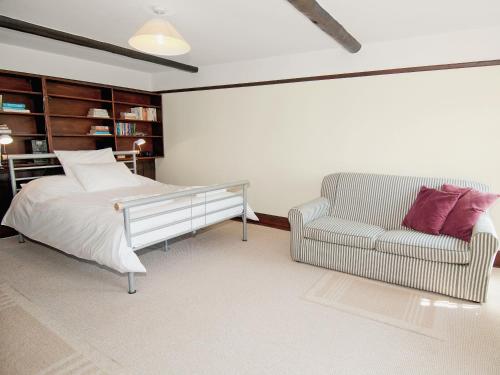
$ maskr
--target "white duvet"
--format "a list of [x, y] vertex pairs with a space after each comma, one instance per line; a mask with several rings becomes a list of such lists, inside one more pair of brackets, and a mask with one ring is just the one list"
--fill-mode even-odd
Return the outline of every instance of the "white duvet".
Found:
[[[163, 184], [143, 177], [135, 176], [142, 183], [138, 186], [95, 192], [85, 192], [75, 180], [65, 176], [51, 176], [37, 179], [24, 186], [14, 198], [9, 209], [2, 221], [2, 225], [10, 226], [28, 237], [80, 258], [91, 260], [121, 272], [146, 272], [145, 268], [131, 247], [127, 246], [124, 231], [123, 214], [115, 209], [114, 204], [120, 201], [189, 189], [185, 187]], [[188, 198], [181, 198], [131, 211], [133, 216], [141, 216], [149, 214], [159, 209], [184, 207], [191, 202], [195, 203], [226, 197], [230, 198], [192, 209], [179, 210], [175, 212], [135, 223], [132, 232], [139, 232], [169, 223], [182, 221], [183, 222], [156, 231], [147, 233], [133, 238], [132, 246], [136, 247], [199, 228], [207, 224], [214, 223], [234, 216], [241, 212], [241, 207], [231, 207], [242, 203], [242, 196], [223, 190]], [[249, 219], [258, 220], [252, 210], [247, 208]], [[198, 214], [204, 217], [191, 220], [189, 218]], [[219, 211], [205, 217], [205, 208], [208, 212]]]

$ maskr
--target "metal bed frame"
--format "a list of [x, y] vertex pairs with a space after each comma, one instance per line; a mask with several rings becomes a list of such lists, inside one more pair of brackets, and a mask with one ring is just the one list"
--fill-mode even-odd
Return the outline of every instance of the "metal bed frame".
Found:
[[[125, 239], [128, 246], [135, 251], [160, 243], [164, 243], [164, 250], [168, 251], [168, 240], [189, 233], [195, 234], [197, 230], [234, 218], [241, 217], [243, 225], [242, 241], [247, 241], [247, 189], [250, 183], [246, 180], [190, 189], [121, 202], [115, 203], [115, 209], [123, 213]], [[57, 159], [56, 154], [29, 154], [7, 155], [12, 192], [14, 196], [19, 190], [18, 183], [44, 177], [44, 175], [35, 176], [17, 177], [16, 172], [30, 172], [49, 169], [63, 169], [61, 164], [52, 164], [21, 166], [16, 166], [14, 162], [24, 160]], [[131, 231], [131, 224], [174, 212], [192, 208], [190, 217], [136, 232]], [[150, 232], [152, 232], [189, 221], [191, 221], [191, 229], [150, 242], [145, 244], [134, 246], [132, 242], [133, 238]], [[130, 209], [183, 197], [191, 197], [190, 204], [175, 208], [158, 211], [148, 215], [134, 216]], [[207, 224], [206, 216], [238, 207], [241, 207], [241, 213]], [[239, 195], [243, 198], [241, 203], [215, 210], [207, 211], [207, 204], [234, 198]], [[129, 169], [137, 175], [137, 160], [135, 151], [115, 151], [114, 156], [128, 156], [132, 159], [122, 161], [132, 165]], [[242, 194], [235, 194], [225, 197], [207, 200], [207, 193], [222, 189], [234, 189], [241, 190]], [[135, 277], [133, 272], [128, 272], [128, 294], [136, 294], [135, 283]], [[205, 218], [205, 223], [192, 229], [192, 219]], [[193, 203], [192, 196], [205, 193], [203, 202]], [[193, 215], [192, 207], [204, 207], [204, 214]], [[24, 242], [24, 235], [19, 232], [19, 242]]]

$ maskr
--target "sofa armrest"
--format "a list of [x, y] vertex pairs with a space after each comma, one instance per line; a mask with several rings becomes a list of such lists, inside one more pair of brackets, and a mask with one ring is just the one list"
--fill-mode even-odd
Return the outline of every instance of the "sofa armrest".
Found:
[[294, 207], [290, 210], [288, 215], [291, 225], [296, 224], [304, 225], [318, 218], [328, 215], [330, 204], [328, 198], [320, 197], [304, 204]]
[[474, 249], [484, 248], [483, 252], [484, 251], [490, 252], [495, 255], [499, 247], [500, 243], [497, 235], [492, 221], [489, 215], [486, 213], [480, 216], [478, 221], [473, 228], [472, 238], [470, 244], [471, 248]]
[[330, 203], [328, 199], [323, 197], [321, 197], [299, 206], [294, 207], [288, 212], [288, 217], [290, 224], [291, 232], [290, 249], [292, 258], [297, 261], [301, 261], [301, 244], [303, 236], [304, 226], [308, 223], [321, 217], [328, 215], [330, 208]]

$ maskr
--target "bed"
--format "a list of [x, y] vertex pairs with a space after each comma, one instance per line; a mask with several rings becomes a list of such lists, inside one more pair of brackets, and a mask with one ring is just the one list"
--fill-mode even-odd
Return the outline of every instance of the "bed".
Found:
[[[163, 242], [167, 251], [168, 240], [229, 219], [241, 217], [243, 227], [243, 241], [247, 241], [247, 218], [258, 220], [247, 204], [248, 181], [240, 181], [209, 186], [192, 187], [168, 185], [137, 175], [136, 152], [111, 152], [115, 158], [126, 157], [123, 163], [131, 177], [125, 175], [123, 186], [109, 175], [110, 181], [116, 185], [109, 189], [88, 190], [82, 187], [80, 177], [70, 176], [65, 164], [62, 175], [63, 166], [55, 163], [59, 157], [55, 154], [8, 155], [11, 185], [14, 197], [10, 206], [2, 221], [2, 225], [10, 226], [19, 232], [19, 241], [24, 241], [24, 236], [80, 258], [93, 261], [122, 273], [128, 273], [128, 293], [136, 293], [134, 273], [147, 271], [135, 251]], [[95, 164], [80, 164], [72, 167], [72, 171], [85, 167], [89, 184], [102, 183], [106, 178], [97, 178], [91, 173]], [[46, 160], [46, 165], [37, 165], [39, 160]], [[40, 176], [48, 170], [52, 172], [50, 176]]]

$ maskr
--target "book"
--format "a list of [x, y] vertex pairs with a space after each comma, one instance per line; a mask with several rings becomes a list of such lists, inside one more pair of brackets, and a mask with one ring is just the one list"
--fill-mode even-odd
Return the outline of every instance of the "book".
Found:
[[109, 127], [104, 125], [92, 125], [91, 128], [91, 130], [105, 131], [109, 131]]
[[106, 109], [98, 108], [90, 108], [87, 115], [88, 117], [105, 118], [109, 118], [109, 115], [107, 110]]
[[111, 135], [110, 131], [108, 126], [100, 125], [92, 125], [89, 132], [89, 135]]
[[136, 131], [136, 125], [135, 123], [131, 123], [117, 122], [116, 127], [116, 134], [120, 136], [126, 136], [135, 135]]
[[3, 102], [2, 107], [7, 108], [25, 109], [26, 105], [23, 103], [19, 103]]
[[111, 133], [107, 132], [90, 132], [88, 135], [106, 136], [108, 136], [112, 135]]
[[3, 112], [8, 112], [25, 113], [30, 113], [30, 110], [26, 109], [20, 109], [14, 108], [2, 107]]
[[136, 115], [138, 120], [155, 121], [157, 121], [157, 113], [156, 108], [135, 107], [134, 107], [130, 109], [131, 113], [132, 113]]
[[136, 113], [126, 112], [121, 112], [120, 115], [121, 118], [126, 119], [133, 119], [131, 120], [137, 119], [137, 115]]

